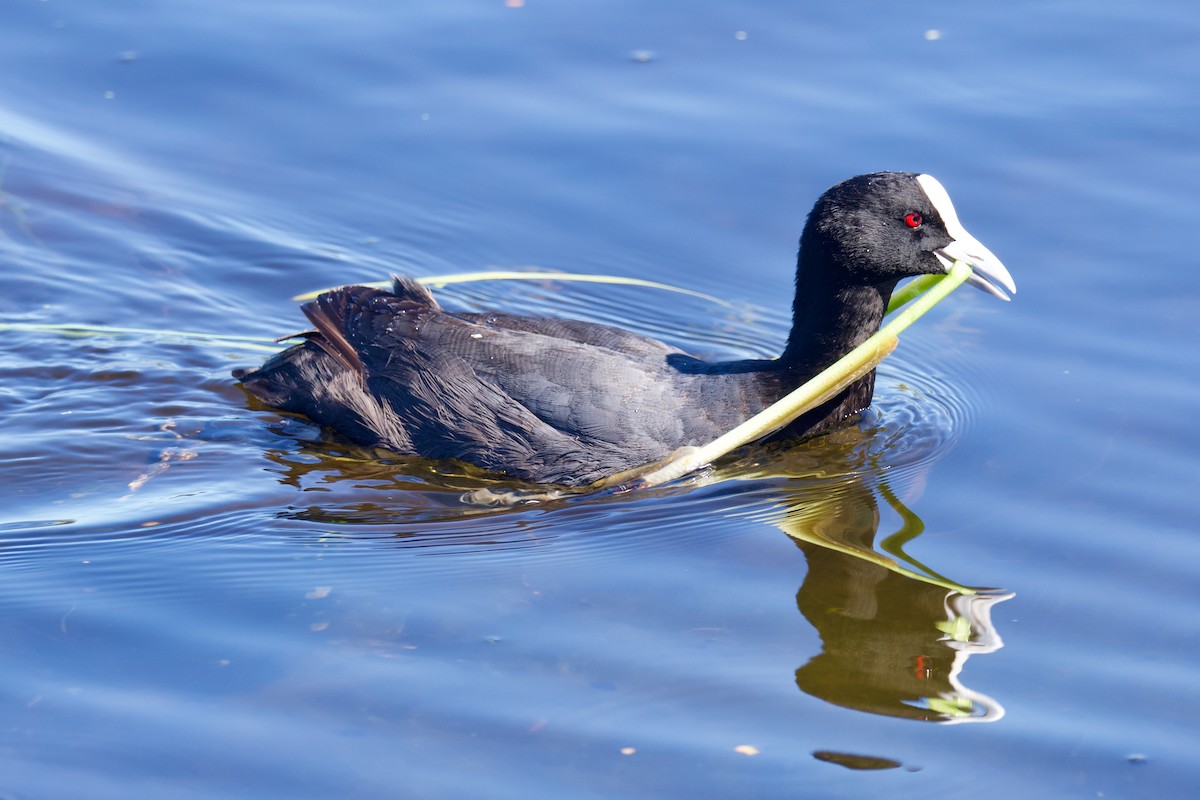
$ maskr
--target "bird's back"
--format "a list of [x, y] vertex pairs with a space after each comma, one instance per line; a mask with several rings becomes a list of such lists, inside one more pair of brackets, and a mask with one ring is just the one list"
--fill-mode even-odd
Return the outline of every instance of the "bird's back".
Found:
[[392, 292], [351, 286], [326, 293], [303, 309], [316, 328], [307, 341], [272, 358], [259, 370], [238, 375], [249, 391], [271, 406], [303, 414], [365, 444], [377, 444], [401, 453], [465, 460], [482, 467], [539, 482], [585, 484], [609, 474], [664, 457], [680, 446], [704, 443], [778, 398], [779, 391], [766, 391], [763, 369], [714, 370], [661, 342], [607, 325], [501, 314], [444, 312], [423, 286], [398, 278]]

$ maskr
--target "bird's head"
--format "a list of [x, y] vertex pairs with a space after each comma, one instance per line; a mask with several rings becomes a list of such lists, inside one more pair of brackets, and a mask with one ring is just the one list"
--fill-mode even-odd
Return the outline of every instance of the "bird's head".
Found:
[[824, 193], [811, 211], [801, 241], [801, 253], [832, 262], [824, 267], [833, 271], [828, 277], [836, 284], [881, 286], [889, 292], [898, 280], [915, 275], [947, 273], [955, 261], [963, 261], [974, 270], [969, 283], [1006, 301], [1016, 290], [1014, 281], [1002, 262], [963, 227], [945, 188], [938, 180], [927, 174], [888, 172], [857, 176], [836, 185]]

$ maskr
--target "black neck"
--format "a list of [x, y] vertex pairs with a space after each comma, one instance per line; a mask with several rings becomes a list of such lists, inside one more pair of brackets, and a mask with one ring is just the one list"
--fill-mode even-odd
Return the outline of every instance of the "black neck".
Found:
[[[856, 286], [838, 285], [826, 263], [823, 269], [808, 268], [802, 253], [797, 275], [796, 294], [793, 305], [794, 320], [785, 350], [776, 363], [782, 370], [781, 376], [789, 391], [831, 365], [879, 330], [895, 282], [879, 286]], [[780, 435], [787, 438], [796, 433], [807, 435], [823, 433], [871, 405], [876, 374], [872, 370], [825, 403], [805, 414]]]
[[803, 247], [799, 257], [793, 312], [793, 324], [785, 350], [780, 359], [786, 366], [813, 374], [830, 365], [875, 333], [880, 327], [895, 281], [876, 286], [848, 285], [838, 282], [838, 271], [830, 270], [827, 263], [821, 267], [809, 262], [816, 261], [819, 256], [815, 254], [806, 257]]

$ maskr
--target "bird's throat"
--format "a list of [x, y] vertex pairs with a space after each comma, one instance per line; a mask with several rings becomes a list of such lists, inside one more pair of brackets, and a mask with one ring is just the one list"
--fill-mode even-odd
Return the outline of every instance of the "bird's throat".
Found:
[[883, 286], [849, 286], [821, 285], [813, 280], [806, 280], [802, 277], [798, 282], [793, 307], [793, 326], [781, 360], [794, 369], [814, 374], [828, 367], [879, 330], [894, 284]]

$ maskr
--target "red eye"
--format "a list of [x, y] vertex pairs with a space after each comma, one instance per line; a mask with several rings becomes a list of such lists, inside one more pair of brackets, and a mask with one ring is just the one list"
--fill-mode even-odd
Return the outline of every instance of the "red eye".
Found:
[[923, 221], [922, 215], [918, 212], [909, 212], [904, 216], [904, 221], [907, 226], [911, 228], [917, 228], [921, 226]]

